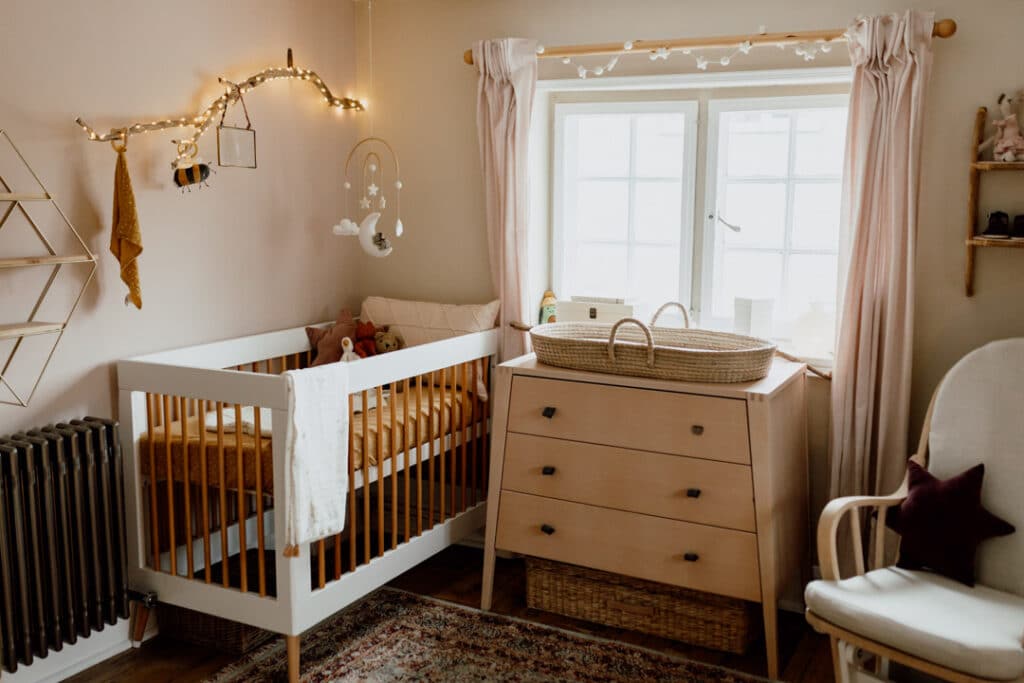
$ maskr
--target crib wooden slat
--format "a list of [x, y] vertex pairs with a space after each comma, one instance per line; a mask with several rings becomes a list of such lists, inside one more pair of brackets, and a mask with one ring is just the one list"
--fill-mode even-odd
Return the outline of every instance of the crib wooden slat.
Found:
[[[407, 443], [404, 456], [405, 464], [404, 477], [404, 540], [409, 541], [411, 537], [411, 530], [410, 526], [411, 516], [410, 479], [411, 471], [410, 458], [415, 454], [417, 473], [419, 477], [421, 457], [422, 414], [420, 410], [419, 398], [421, 395], [420, 382], [416, 380], [417, 401], [415, 418], [413, 424], [414, 428], [413, 443]], [[404, 431], [408, 436], [408, 428], [410, 416], [410, 404], [409, 397], [411, 390], [410, 380], [407, 378], [404, 383], [404, 409], [406, 417], [406, 427]]]
[[171, 421], [171, 395], [162, 395], [166, 470], [167, 482], [167, 499], [169, 552], [170, 574], [177, 574], [176, 557], [176, 543], [174, 497], [174, 484], [172, 454]]
[[350, 395], [348, 403], [349, 419], [348, 457], [349, 479], [348, 501], [349, 509], [349, 548], [350, 570], [354, 571], [357, 565], [357, 543], [356, 532], [357, 528], [356, 507], [355, 484], [354, 441], [355, 437], [354, 406], [354, 396]]
[[159, 571], [160, 567], [158, 500], [157, 502], [157, 476], [155, 452], [155, 433], [156, 419], [154, 405], [156, 400], [154, 394], [146, 393], [147, 411], [149, 471], [150, 525], [150, 536], [152, 555], [152, 569]]
[[207, 431], [205, 425], [207, 410], [207, 403], [205, 399], [200, 399], [197, 406], [199, 437], [200, 479], [200, 496], [203, 540], [204, 566], [204, 579], [206, 583], [211, 583], [211, 556], [210, 522], [208, 489]]
[[[397, 457], [399, 442], [399, 435], [397, 423], [397, 407], [396, 382], [391, 384], [391, 403], [389, 408], [390, 424], [390, 445], [391, 477], [391, 549], [397, 548], [398, 528], [398, 495], [397, 482], [398, 478]], [[405, 441], [407, 421], [402, 425], [402, 445], [406, 447]], [[382, 468], [383, 464], [379, 462], [378, 467]]]
[[449, 417], [449, 451], [450, 455], [448, 472], [449, 472], [449, 513], [453, 518], [456, 514], [457, 496], [457, 474], [458, 458], [456, 428], [456, 414], [458, 387], [458, 377], [457, 366], [451, 366], [451, 403]]
[[362, 403], [361, 437], [362, 449], [362, 479], [364, 538], [364, 563], [368, 563], [371, 559], [370, 534], [370, 505], [369, 454], [368, 426], [369, 420], [368, 408], [369, 404], [369, 394], [367, 390], [363, 390], [361, 395]]
[[263, 455], [262, 436], [261, 413], [260, 406], [254, 406], [255, 469], [255, 497], [258, 556], [257, 560], [258, 580], [258, 590], [261, 597], [266, 596], [266, 575], [263, 484], [262, 475]]
[[446, 469], [447, 459], [445, 440], [445, 417], [447, 409], [446, 399], [447, 389], [447, 375], [446, 368], [441, 368], [440, 376], [439, 430], [438, 438], [439, 444], [439, 494], [440, 518], [442, 522], [447, 519], [446, 513], [447, 501], [446, 483], [447, 479]]
[[460, 510], [464, 511], [467, 507], [467, 462], [468, 458], [467, 421], [470, 403], [468, 390], [469, 378], [469, 366], [466, 362], [461, 364], [462, 384], [460, 411], [460, 471], [459, 475], [460, 485]]
[[474, 361], [471, 365], [471, 401], [470, 426], [471, 432], [470, 449], [470, 474], [469, 478], [470, 484], [471, 504], [476, 505], [478, 501], [479, 484], [478, 479], [479, 468], [478, 457], [478, 444], [479, 438], [478, 427], [480, 408], [478, 389], [479, 378], [478, 371], [480, 361]]
[[194, 574], [193, 540], [194, 536], [192, 522], [191, 485], [189, 449], [188, 414], [188, 406], [189, 400], [180, 396], [178, 400], [181, 407], [178, 411], [182, 424], [182, 452], [183, 474], [183, 496], [184, 516], [186, 531], [186, 539], [185, 537], [187, 563], [186, 576], [191, 579]]
[[326, 548], [325, 539], [321, 539], [317, 542], [318, 552], [318, 584], [319, 588], [324, 588], [326, 584]]
[[[244, 468], [244, 455], [242, 409], [241, 404], [234, 404], [235, 420], [235, 438], [237, 494], [238, 532], [240, 551], [239, 555], [240, 573], [240, 586], [243, 593], [248, 592], [247, 557], [245, 491]], [[227, 566], [225, 562], [225, 570]]]
[[[428, 426], [427, 443], [428, 462], [427, 466], [428, 472], [428, 501], [427, 505], [428, 517], [428, 527], [432, 528], [434, 524], [435, 492], [435, 479], [434, 430], [433, 424], [434, 418], [435, 394], [435, 372], [429, 372], [427, 422]], [[421, 392], [419, 392], [417, 398], [418, 410], [420, 405]], [[422, 503], [422, 490], [419, 491], [418, 501]], [[417, 507], [422, 509], [422, 504]], [[417, 530], [422, 533], [422, 528]]]
[[[383, 410], [384, 400], [382, 386], [377, 386], [376, 391], [377, 400], [376, 417], [376, 450], [377, 492], [377, 515], [378, 537], [378, 556], [384, 553], [384, 493], [383, 470], [384, 462], [383, 437], [384, 433]], [[392, 397], [389, 395], [389, 404]]]
[[224, 403], [217, 401], [216, 405], [217, 417], [217, 444], [218, 466], [219, 508], [219, 516], [222, 574], [222, 583], [225, 587], [229, 586], [228, 557], [228, 535], [227, 531], [228, 517], [228, 507], [227, 503], [224, 430], [223, 417]]

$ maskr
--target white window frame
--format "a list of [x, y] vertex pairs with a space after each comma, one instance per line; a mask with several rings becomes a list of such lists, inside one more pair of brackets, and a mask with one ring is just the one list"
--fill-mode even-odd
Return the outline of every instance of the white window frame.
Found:
[[[566, 179], [565, 120], [568, 115], [585, 113], [604, 114], [682, 113], [685, 118], [682, 200], [679, 245], [680, 270], [678, 300], [688, 306], [691, 302], [694, 260], [694, 215], [696, 196], [697, 152], [699, 101], [691, 99], [592, 102], [554, 102], [554, 131], [553, 144], [551, 266], [554, 291], [565, 293], [563, 265], [565, 245], [572, 240], [564, 220], [564, 208], [573, 199], [564, 197], [562, 190]], [[635, 125], [630, 134], [630, 159], [629, 192], [627, 244], [632, 245], [634, 241], [633, 217], [637, 178], [635, 174], [636, 146]]]
[[[720, 254], [716, 253], [719, 212], [716, 203], [718, 186], [724, 172], [718, 158], [720, 149], [719, 132], [720, 114], [737, 111], [763, 111], [847, 107], [849, 100], [849, 94], [825, 94], [738, 98], [717, 98], [707, 101], [706, 167], [704, 173], [705, 188], [702, 242], [702, 258], [700, 266], [700, 304], [694, 309], [695, 317], [704, 328], [730, 329], [726, 319], [712, 317], [713, 283], [716, 261]], [[787, 212], [784, 229], [784, 244], [782, 249], [768, 248], [760, 250], [751, 246], [750, 251], [783, 252], [782, 277], [786, 277], [788, 257], [793, 254], [836, 254], [838, 264], [836, 313], [837, 323], [840, 317], [843, 292], [840, 286], [844, 261], [844, 240], [842, 229], [836, 251], [821, 249], [791, 249], [790, 242], [793, 226], [793, 194], [796, 181], [808, 181], [793, 174], [794, 155], [796, 136], [791, 134], [788, 151], [787, 176], [766, 178], [764, 182], [785, 182], [787, 187]], [[842, 181], [842, 172], [822, 180], [826, 182]], [[831, 359], [810, 359], [818, 362], [830, 363]], [[785, 339], [786, 331], [778, 338]], [[728, 216], [721, 217], [729, 221]]]

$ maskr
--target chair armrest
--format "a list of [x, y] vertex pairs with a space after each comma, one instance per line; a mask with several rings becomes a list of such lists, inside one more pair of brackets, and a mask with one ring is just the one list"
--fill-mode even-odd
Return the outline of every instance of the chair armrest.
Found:
[[[864, 507], [885, 508], [897, 505], [906, 498], [906, 483], [896, 492], [887, 496], [852, 496], [833, 499], [824, 508], [818, 523], [817, 539], [819, 566], [823, 580], [840, 580], [838, 561], [837, 537], [840, 522], [847, 513]], [[862, 553], [859, 528], [854, 533], [856, 550], [858, 554]], [[858, 569], [862, 569], [863, 561], [857, 561]]]

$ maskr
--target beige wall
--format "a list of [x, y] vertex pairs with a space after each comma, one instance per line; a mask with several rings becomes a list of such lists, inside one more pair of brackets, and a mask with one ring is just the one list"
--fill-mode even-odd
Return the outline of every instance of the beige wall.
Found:
[[[481, 37], [526, 36], [550, 45], [646, 38], [732, 34], [756, 30], [759, 23], [778, 31], [844, 26], [856, 15], [917, 7], [935, 9], [939, 17], [954, 17], [961, 25], [955, 38], [937, 43], [927, 106], [918, 265], [913, 416], [919, 425], [930, 393], [947, 368], [965, 352], [989, 340], [1024, 334], [1024, 298], [1020, 294], [1024, 256], [1015, 250], [989, 250], [980, 254], [975, 298], [963, 297], [963, 247], [967, 169], [965, 164], [976, 106], [993, 104], [1000, 91], [1024, 87], [1024, 70], [1017, 33], [1024, 20], [1024, 4], [1016, 0], [989, 0], [969, 3], [956, 0], [885, 2], [878, 0], [840, 0], [829, 2], [736, 0], [720, 3], [666, 0], [378, 0], [374, 7], [375, 29], [377, 132], [389, 136], [399, 152], [407, 182], [402, 204], [407, 233], [390, 258], [361, 271], [361, 288], [375, 293], [440, 300], [482, 301], [490, 297], [475, 121], [476, 72], [461, 62], [461, 52]], [[982, 197], [982, 207], [1024, 212], [1020, 177], [989, 179]], [[766, 47], [734, 61], [734, 68], [799, 67], [804, 62]], [[814, 464], [819, 498], [825, 470], [820, 460], [827, 423], [823, 414], [812, 416], [819, 460]], [[650, 71], [648, 59], [623, 58], [617, 73]], [[543, 61], [542, 76], [571, 77], [562, 64]], [[675, 57], [656, 66], [661, 70], [680, 69], [685, 60]], [[456, 259], [459, 267], [433, 266]], [[815, 395], [825, 399], [824, 387], [814, 387]], [[365, 69], [365, 50], [360, 51], [361, 66]]]
[[[356, 94], [353, 2], [339, 0], [175, 2], [36, 0], [4, 3], [0, 13], [0, 127], [8, 131], [100, 259], [100, 267], [29, 409], [0, 405], [0, 433], [90, 413], [111, 415], [115, 359], [150, 351], [291, 326], [332, 316], [342, 303], [356, 303], [356, 245], [328, 234], [341, 213], [341, 164], [358, 131], [352, 112], [340, 115], [328, 110], [308, 83], [279, 81], [263, 86], [246, 97], [257, 135], [258, 170], [220, 169], [206, 189], [181, 196], [171, 183], [172, 131], [132, 138], [128, 154], [145, 246], [140, 262], [144, 303], [142, 311], [125, 308], [117, 266], [108, 251], [114, 154], [106, 143], [90, 143], [72, 121], [77, 116], [104, 127], [196, 112], [219, 94], [216, 76], [243, 78], [267, 66], [284, 64], [286, 47], [294, 48], [297, 65], [313, 68], [341, 95]], [[0, 322], [13, 322], [26, 300], [33, 275], [0, 271]], [[21, 254], [13, 230], [0, 232], [0, 258]], [[201, 154], [212, 163], [216, 158], [216, 136], [212, 130], [201, 140]], [[58, 303], [77, 282], [74, 276], [53, 292]]]

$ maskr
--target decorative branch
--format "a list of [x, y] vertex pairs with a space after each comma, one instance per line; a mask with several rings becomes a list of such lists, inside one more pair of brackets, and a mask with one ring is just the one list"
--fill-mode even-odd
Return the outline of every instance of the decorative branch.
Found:
[[[219, 114], [230, 105], [239, 100], [240, 96], [266, 82], [281, 79], [297, 79], [308, 82], [317, 87], [329, 107], [362, 111], [364, 107], [360, 101], [352, 98], [335, 96], [315, 71], [294, 67], [291, 47], [287, 53], [287, 67], [269, 67], [232, 87], [214, 101], [204, 110], [195, 116], [161, 120], [144, 123], [137, 123], [124, 128], [112, 128], [108, 133], [100, 134], [80, 117], [75, 120], [92, 141], [127, 141], [127, 136], [179, 127], [194, 127], [194, 133], [183, 141], [196, 144]], [[235, 85], [221, 78], [220, 82], [231, 86]]]

